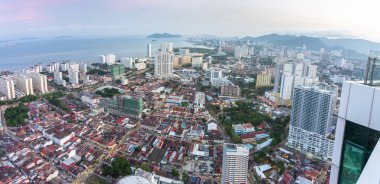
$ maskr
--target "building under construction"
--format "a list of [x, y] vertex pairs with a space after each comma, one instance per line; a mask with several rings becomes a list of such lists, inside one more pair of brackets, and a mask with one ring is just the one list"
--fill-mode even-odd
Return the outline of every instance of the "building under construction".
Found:
[[141, 119], [142, 115], [143, 107], [143, 102], [142, 97], [137, 96], [119, 95], [120, 96], [115, 96], [111, 99], [103, 99], [100, 106], [104, 107], [107, 112], [114, 115], [121, 116], [125, 116], [134, 119]]

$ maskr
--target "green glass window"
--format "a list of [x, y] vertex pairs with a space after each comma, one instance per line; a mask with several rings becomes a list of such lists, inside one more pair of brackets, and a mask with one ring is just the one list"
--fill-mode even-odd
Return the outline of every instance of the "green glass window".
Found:
[[378, 141], [380, 136], [380, 132], [360, 125], [346, 120], [346, 125], [345, 129], [343, 145], [342, 152], [341, 164], [341, 168], [339, 176], [339, 182], [337, 183], [344, 184], [355, 184], [359, 178], [360, 175], [363, 169]]

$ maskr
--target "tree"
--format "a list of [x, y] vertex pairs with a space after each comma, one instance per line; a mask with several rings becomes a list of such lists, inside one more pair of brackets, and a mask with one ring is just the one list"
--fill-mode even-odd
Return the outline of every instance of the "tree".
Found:
[[105, 176], [109, 175], [113, 177], [113, 178], [117, 178], [121, 176], [125, 176], [131, 174], [132, 172], [131, 168], [130, 167], [130, 163], [126, 158], [122, 157], [117, 157], [119, 158], [115, 158], [111, 164], [111, 168], [110, 166], [106, 166], [103, 168], [103, 172]]
[[18, 106], [14, 107], [10, 107], [7, 109], [6, 110], [4, 115], [6, 122], [7, 125], [10, 126], [23, 126], [25, 123], [25, 118], [26, 120], [29, 116], [28, 115], [28, 110], [21, 102]]
[[173, 177], [179, 177], [180, 175], [178, 171], [174, 168], [173, 168], [171, 173]]
[[184, 183], [188, 183], [189, 177], [189, 175], [187, 173], [183, 172], [182, 173], [182, 180]]
[[142, 147], [140, 146], [136, 147], [135, 150], [136, 152], [140, 152], [142, 149]]

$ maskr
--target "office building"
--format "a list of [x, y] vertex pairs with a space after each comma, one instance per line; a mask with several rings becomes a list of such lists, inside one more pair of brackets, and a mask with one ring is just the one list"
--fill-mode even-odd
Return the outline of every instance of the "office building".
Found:
[[335, 90], [330, 90], [335, 88], [318, 87], [298, 86], [294, 88], [294, 90], [289, 131], [288, 145], [305, 153], [310, 154], [316, 157], [326, 159], [331, 159], [332, 156], [334, 140], [329, 138], [332, 129], [333, 119], [333, 113], [335, 106], [337, 95]]
[[153, 45], [149, 44], [147, 46], [147, 57], [150, 58], [152, 57], [152, 46]]
[[16, 89], [20, 90], [23, 94], [24, 95], [34, 95], [33, 84], [32, 78], [25, 76], [24, 76], [18, 75], [20, 76], [15, 76], [15, 81]]
[[33, 89], [38, 93], [40, 94], [44, 94], [48, 92], [47, 78], [46, 75], [41, 74], [37, 73], [30, 73], [28, 76], [32, 78]]
[[14, 82], [14, 81], [7, 78], [3, 77], [0, 76], [0, 93], [6, 97], [8, 99], [12, 99], [16, 97], [15, 95]]
[[125, 73], [125, 66], [122, 64], [114, 64], [116, 65], [112, 65], [108, 67], [108, 69], [111, 75], [114, 79], [123, 77]]
[[256, 88], [265, 87], [271, 86], [271, 74], [258, 74], [256, 80]]
[[237, 97], [241, 96], [240, 95], [240, 89], [238, 85], [222, 85], [221, 88], [221, 96]]
[[223, 148], [223, 155], [222, 172], [222, 176], [221, 183], [225, 184], [226, 183], [244, 183], [244, 184], [248, 183], [247, 179], [248, 173], [249, 150], [243, 147], [243, 145], [238, 145], [234, 144], [224, 143]]
[[380, 135], [380, 87], [378, 82], [380, 81], [380, 65], [379, 60], [380, 56], [380, 52], [371, 51], [368, 60], [365, 80], [360, 82], [356, 81], [347, 81], [343, 83], [339, 109], [335, 139], [335, 144], [331, 168], [330, 181], [331, 184], [380, 184], [380, 176], [379, 172], [380, 168], [380, 145], [379, 141]]
[[117, 115], [120, 116], [126, 116], [130, 118], [136, 119], [140, 119], [142, 115], [143, 106], [143, 102], [142, 97], [132, 96], [122, 95], [118, 95], [120, 96], [115, 96], [111, 99], [102, 99], [101, 104], [101, 106], [105, 107], [107, 111], [111, 114]]
[[168, 78], [172, 77], [173, 73], [173, 61], [174, 57], [172, 49], [172, 44], [170, 43], [163, 43], [160, 50], [157, 54], [156, 58], [155, 59], [155, 63], [154, 67], [155, 69], [154, 76], [159, 79]]

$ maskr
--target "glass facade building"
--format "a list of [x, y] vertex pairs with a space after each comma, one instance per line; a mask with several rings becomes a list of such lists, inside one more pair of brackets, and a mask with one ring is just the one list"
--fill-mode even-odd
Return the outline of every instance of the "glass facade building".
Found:
[[339, 184], [355, 184], [358, 180], [362, 171], [367, 162], [379, 139], [380, 135], [380, 131], [377, 131], [350, 121], [346, 121], [346, 126], [345, 128], [343, 145], [341, 163], [341, 169], [339, 175]]

